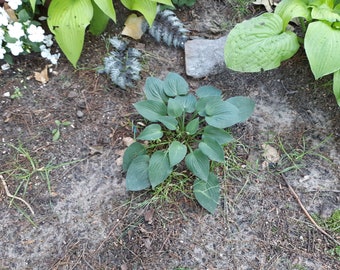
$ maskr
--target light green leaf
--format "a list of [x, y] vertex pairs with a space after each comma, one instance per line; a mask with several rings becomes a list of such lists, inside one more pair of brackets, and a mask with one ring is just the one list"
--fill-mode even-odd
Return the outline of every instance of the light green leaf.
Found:
[[203, 87], [199, 87], [196, 91], [196, 94], [199, 98], [208, 97], [216, 96], [221, 97], [222, 91], [212, 86], [201, 86]]
[[158, 119], [158, 121], [162, 123], [164, 125], [170, 130], [176, 130], [178, 125], [178, 122], [174, 117], [170, 116], [160, 116]]
[[205, 141], [205, 139], [210, 139], [214, 140], [220, 144], [221, 145], [231, 142], [234, 140], [232, 136], [229, 133], [222, 129], [211, 126], [206, 126], [204, 129], [202, 137]]
[[184, 111], [188, 113], [192, 113], [195, 111], [196, 107], [196, 102], [197, 102], [196, 98], [193, 94], [189, 93], [188, 95], [182, 96], [176, 96], [175, 99], [177, 101], [181, 104], [184, 109]]
[[97, 3], [92, 2], [93, 4], [93, 15], [90, 25], [89, 31], [94, 35], [98, 35], [102, 33], [105, 30], [110, 18], [95, 4]]
[[214, 140], [209, 139], [205, 139], [205, 140], [199, 143], [199, 148], [205, 155], [209, 157], [209, 159], [215, 161], [219, 162], [223, 162], [224, 160], [224, 151], [222, 147], [219, 143]]
[[173, 98], [170, 98], [168, 101], [167, 111], [169, 116], [178, 117], [182, 115], [184, 111], [184, 108], [181, 103], [177, 100]]
[[322, 21], [322, 20], [330, 22], [335, 22], [340, 21], [340, 14], [336, 13], [333, 8], [329, 7], [327, 4], [323, 4], [321, 5], [313, 8], [311, 14], [311, 15], [313, 19]]
[[177, 141], [174, 141], [170, 144], [169, 149], [169, 153], [168, 151], [170, 166], [172, 167], [181, 162], [184, 158], [187, 152], [187, 147], [183, 144]]
[[91, 0], [52, 0], [48, 10], [48, 18], [47, 22], [50, 30], [54, 35], [58, 44], [67, 58], [72, 64], [75, 67], [81, 53], [83, 47], [85, 31], [86, 28], [89, 24], [93, 16], [93, 8]]
[[187, 94], [189, 90], [189, 86], [188, 84], [183, 77], [176, 73], [170, 72], [166, 77], [164, 81], [164, 90], [166, 94], [170, 97], [174, 97], [179, 95], [183, 95]]
[[121, 0], [121, 3], [127, 8], [131, 10], [135, 10], [141, 12], [144, 16], [149, 25], [151, 26], [157, 13], [157, 2], [149, 0], [142, 0], [144, 1], [138, 0]]
[[164, 102], [168, 99], [164, 91], [164, 82], [158, 78], [153, 77], [149, 77], [146, 79], [144, 91], [147, 99], [150, 100], [154, 100]]
[[33, 13], [35, 12], [36, 0], [30, 0], [30, 2]]
[[234, 105], [238, 108], [238, 117], [237, 121], [240, 122], [242, 122], [248, 119], [254, 111], [255, 103], [252, 99], [246, 97], [240, 96], [236, 96], [228, 99], [226, 101]]
[[96, 4], [106, 15], [107, 16], [111, 18], [112, 20], [116, 22], [116, 15], [112, 0], [91, 0], [96, 3]]
[[138, 142], [133, 142], [125, 151], [123, 157], [123, 171], [127, 171], [132, 161], [138, 156], [145, 155], [146, 153], [146, 151], [145, 146]]
[[282, 33], [283, 23], [281, 17], [276, 14], [270, 13], [265, 13], [257, 17], [253, 18], [236, 25], [230, 32], [227, 39], [224, 52], [226, 65], [229, 68], [236, 71], [249, 72], [258, 72], [262, 70], [268, 70], [273, 69], [279, 66], [281, 62], [293, 56], [299, 48], [298, 38], [295, 33], [288, 31]]
[[154, 100], [144, 100], [138, 102], [134, 104], [134, 106], [138, 112], [140, 114], [145, 118], [148, 120], [153, 122], [158, 121], [161, 116], [165, 116], [167, 113], [167, 108], [163, 102]]
[[148, 175], [149, 162], [149, 158], [150, 159], [148, 155], [140, 155], [142, 156], [138, 156], [134, 159], [132, 161], [127, 171], [126, 178], [126, 189], [130, 191], [139, 191], [150, 187], [150, 183]]
[[216, 104], [222, 102], [222, 101], [221, 97], [217, 96], [213, 96], [211, 97], [207, 97], [199, 98], [199, 99], [196, 104], [196, 110], [200, 116], [206, 116], [206, 108], [207, 104]]
[[202, 151], [198, 149], [197, 149], [190, 153], [186, 156], [185, 161], [186, 165], [191, 172], [196, 176], [205, 181], [209, 180], [208, 179], [209, 174], [210, 164], [208, 157], [204, 155]]
[[140, 133], [140, 134], [137, 138], [137, 139], [142, 140], [147, 140], [147, 141], [159, 139], [163, 136], [163, 131], [162, 133], [161, 126], [158, 124], [152, 124], [148, 126]]
[[52, 132], [52, 136], [53, 134], [52, 140], [55, 142], [59, 140], [60, 136], [60, 130], [58, 129], [53, 129]]
[[309, 4], [309, 0], [282, 0], [276, 7], [274, 13], [278, 15], [282, 18], [283, 22], [283, 25], [282, 30], [283, 32], [286, 28], [289, 22], [290, 21], [294, 18], [302, 17], [309, 21], [311, 20], [311, 14]]
[[229, 127], [239, 122], [239, 114], [240, 112], [238, 108], [234, 105], [233, 104], [226, 101], [219, 101], [221, 102], [208, 103], [206, 107], [206, 112], [207, 116], [205, 118], [206, 122], [210, 125], [217, 128], [224, 128]]
[[340, 30], [333, 29], [332, 27], [325, 23], [320, 21], [316, 21], [309, 24], [305, 37], [304, 45], [311, 69], [314, 75], [315, 79], [317, 79], [328, 74], [334, 73], [340, 69], [340, 55], [339, 51], [340, 45]]
[[189, 122], [186, 127], [186, 131], [189, 135], [193, 135], [198, 131], [199, 125], [199, 119], [198, 117], [194, 119]]
[[166, 152], [162, 151], [155, 151], [157, 152], [153, 153], [150, 159], [149, 166], [149, 179], [152, 186], [152, 188], [154, 188], [158, 185], [162, 183], [171, 173], [172, 172], [172, 168], [170, 166], [169, 159]]
[[212, 173], [210, 173], [207, 181], [200, 179], [195, 180], [193, 190], [195, 197], [202, 207], [204, 208], [212, 214], [214, 213], [219, 203], [220, 191], [220, 185], [218, 180], [216, 176]]
[[340, 70], [339, 70], [335, 72], [334, 71], [333, 84], [333, 91], [338, 105], [340, 108]]

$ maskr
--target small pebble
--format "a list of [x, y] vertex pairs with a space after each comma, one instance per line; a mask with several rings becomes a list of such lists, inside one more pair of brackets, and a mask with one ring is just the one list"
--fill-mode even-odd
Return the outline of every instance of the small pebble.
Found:
[[10, 92], [5, 92], [3, 95], [3, 97], [10, 97], [11, 96]]
[[69, 99], [73, 99], [77, 97], [78, 95], [76, 91], [70, 91], [67, 97]]
[[81, 111], [79, 109], [76, 113], [76, 114], [78, 118], [82, 118], [84, 115], [85, 114]]

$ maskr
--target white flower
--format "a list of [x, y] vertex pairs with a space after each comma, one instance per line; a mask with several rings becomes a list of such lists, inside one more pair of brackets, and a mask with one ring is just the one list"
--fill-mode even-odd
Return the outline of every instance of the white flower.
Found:
[[47, 47], [51, 47], [53, 43], [52, 38], [53, 37], [52, 34], [47, 35], [45, 36], [43, 41], [46, 45]]
[[57, 64], [57, 62], [60, 56], [60, 53], [55, 54], [51, 54], [50, 49], [51, 48], [46, 48], [46, 46], [44, 45], [42, 45], [39, 47], [41, 51], [41, 55], [42, 57], [47, 59], [53, 64]]
[[14, 22], [14, 23], [7, 26], [8, 30], [8, 33], [10, 37], [14, 38], [19, 39], [23, 36], [25, 36], [24, 30], [22, 28], [22, 24], [18, 22]]
[[37, 26], [32, 24], [28, 27], [27, 31], [29, 40], [33, 42], [41, 42], [43, 41], [45, 37], [44, 35], [44, 31], [41, 26]]
[[2, 47], [0, 45], [0, 59], [3, 59], [5, 54], [6, 54], [6, 50]]
[[0, 30], [0, 44], [4, 39], [4, 33], [5, 33], [3, 29], [1, 27]]
[[11, 9], [16, 10], [18, 7], [19, 6], [22, 4], [22, 0], [6, 0], [6, 1], [11, 8]]
[[5, 9], [0, 7], [0, 26], [3, 25], [3, 26], [7, 26], [10, 18], [6, 11], [4, 10]]
[[18, 40], [14, 43], [7, 43], [6, 47], [7, 46], [10, 49], [12, 54], [15, 56], [19, 55], [19, 54], [24, 51], [23, 50], [22, 46], [23, 42], [19, 40]]

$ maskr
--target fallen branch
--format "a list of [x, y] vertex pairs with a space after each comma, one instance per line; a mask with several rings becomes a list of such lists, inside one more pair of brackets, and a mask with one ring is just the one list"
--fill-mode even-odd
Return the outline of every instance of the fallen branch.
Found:
[[30, 211], [31, 211], [32, 215], [34, 215], [34, 212], [32, 208], [26, 201], [21, 198], [11, 194], [8, 189], [7, 185], [2, 175], [0, 175], [1, 180], [4, 188], [5, 190], [6, 195], [11, 198], [18, 200], [22, 202], [27, 206]]
[[309, 213], [302, 203], [299, 197], [295, 191], [288, 182], [286, 178], [282, 173], [281, 175], [285, 182], [291, 193], [295, 198], [301, 208], [308, 219], [309, 219], [319, 232], [320, 232], [334, 242], [335, 244], [340, 245], [340, 242], [335, 239], [323, 229], [318, 225]]

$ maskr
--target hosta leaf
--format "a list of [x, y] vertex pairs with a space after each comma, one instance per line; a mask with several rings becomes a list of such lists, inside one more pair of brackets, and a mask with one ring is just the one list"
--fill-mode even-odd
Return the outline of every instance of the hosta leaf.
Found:
[[193, 191], [195, 196], [195, 197], [202, 207], [209, 211], [212, 215], [215, 211], [219, 203], [220, 191], [220, 185], [218, 180], [216, 176], [212, 173], [210, 173], [207, 181], [205, 181], [201, 179], [197, 179], [194, 183]]
[[153, 121], [158, 121], [161, 116], [165, 116], [167, 113], [167, 108], [163, 102], [154, 100], [144, 100], [138, 102], [134, 104], [134, 106], [139, 113], [140, 114], [145, 118], [150, 121], [155, 122]]
[[94, 35], [98, 35], [102, 33], [105, 30], [110, 18], [93, 2], [93, 16], [90, 22], [90, 29], [89, 27], [90, 32]]
[[140, 133], [140, 134], [137, 138], [137, 139], [142, 140], [153, 140], [160, 139], [163, 135], [163, 131], [162, 133], [161, 126], [158, 124], [152, 124], [148, 126]]
[[189, 93], [188, 95], [182, 96], [176, 96], [175, 99], [177, 101], [183, 106], [185, 112], [189, 113], [193, 113], [194, 112], [196, 108], [196, 104], [197, 100], [195, 96], [193, 94]]
[[214, 96], [210, 97], [206, 97], [200, 98], [197, 102], [196, 106], [196, 110], [199, 114], [201, 116], [206, 116], [206, 108], [207, 104], [211, 103], [212, 104], [216, 104], [223, 101], [222, 100], [221, 97], [217, 96]]
[[179, 95], [183, 95], [187, 94], [189, 90], [189, 86], [188, 84], [183, 77], [176, 73], [170, 72], [166, 77], [164, 81], [164, 90], [167, 95], [171, 97], [174, 97]]
[[150, 159], [148, 172], [149, 170], [149, 179], [152, 186], [152, 188], [154, 188], [161, 183], [171, 174], [172, 170], [171, 165], [170, 167], [169, 159], [166, 152], [162, 151], [155, 151], [157, 152], [153, 153]]
[[158, 119], [159, 123], [160, 122], [170, 130], [176, 130], [178, 125], [178, 122], [174, 117], [170, 116], [160, 116]]
[[173, 141], [170, 145], [168, 154], [169, 156], [169, 160], [171, 168], [172, 167], [177, 164], [183, 160], [187, 152], [187, 147], [183, 144], [177, 141]]
[[238, 108], [238, 117], [237, 121], [240, 122], [242, 122], [248, 119], [254, 111], [255, 103], [252, 99], [246, 97], [240, 96], [236, 96], [228, 99], [226, 101], [234, 105]]
[[321, 21], [323, 20], [331, 22], [335, 22], [340, 21], [340, 14], [339, 14], [331, 7], [326, 4], [322, 4], [322, 5], [315, 7], [314, 6], [311, 12], [311, 17], [314, 19]]
[[144, 91], [147, 99], [150, 100], [162, 101], [161, 102], [167, 101], [167, 97], [164, 91], [164, 82], [158, 78], [153, 77], [149, 77], [146, 79]]
[[212, 86], [203, 86], [201, 87], [200, 87], [196, 90], [196, 94], [199, 98], [215, 96], [221, 96], [222, 93], [221, 90], [218, 89]]
[[198, 131], [199, 125], [199, 119], [198, 117], [194, 119], [189, 122], [186, 127], [186, 131], [189, 135], [193, 135]]
[[222, 129], [211, 126], [206, 126], [204, 129], [202, 137], [205, 141], [205, 139], [210, 139], [214, 140], [220, 144], [221, 145], [231, 142], [234, 140], [232, 136], [229, 133]]
[[113, 21], [116, 21], [116, 15], [114, 7], [112, 1], [104, 0], [92, 0], [106, 15], [106, 16], [110, 17]]
[[226, 65], [229, 68], [236, 71], [249, 72], [258, 72], [262, 70], [268, 70], [273, 69], [279, 66], [281, 62], [293, 56], [299, 48], [298, 39], [296, 34], [289, 31], [283, 32], [283, 21], [279, 15], [272, 13], [266, 13], [236, 25], [230, 32], [227, 39], [224, 52]]
[[340, 106], [340, 70], [339, 70], [334, 73], [333, 82], [333, 90], [338, 106]]
[[207, 116], [205, 118], [206, 122], [210, 125], [214, 127], [220, 128], [224, 128], [229, 127], [239, 122], [239, 112], [238, 108], [234, 105], [226, 101], [220, 101], [222, 102], [214, 103], [208, 103], [206, 107], [206, 112]]
[[311, 17], [309, 5], [308, 0], [293, 0], [295, 1], [287, 0], [283, 0], [276, 6], [275, 10], [275, 14], [277, 14], [282, 18], [283, 22], [283, 26], [282, 30], [284, 31], [286, 28], [289, 22], [290, 21], [294, 18], [302, 17], [306, 19], [307, 21], [311, 21]]
[[138, 142], [134, 142], [125, 150], [123, 158], [123, 171], [127, 171], [132, 161], [138, 156], [144, 155], [146, 154], [146, 150], [144, 146], [140, 143]]
[[142, 0], [144, 1], [138, 0], [121, 0], [121, 3], [127, 8], [131, 10], [135, 10], [141, 12], [144, 16], [149, 25], [151, 26], [157, 13], [157, 2], [149, 0]]
[[185, 161], [186, 165], [191, 172], [198, 177], [206, 181], [208, 180], [209, 173], [210, 167], [210, 163], [208, 157], [204, 155], [202, 151], [198, 149], [197, 149], [190, 153], [186, 156]]
[[304, 45], [311, 69], [314, 75], [315, 79], [317, 79], [328, 74], [334, 73], [340, 69], [340, 56], [339, 52], [340, 44], [340, 30], [333, 29], [330, 25], [320, 21], [316, 21], [309, 24], [306, 32]]
[[224, 151], [221, 145], [217, 142], [213, 140], [207, 139], [205, 139], [205, 140], [199, 143], [199, 148], [205, 155], [209, 157], [210, 160], [213, 160], [219, 162], [223, 162], [224, 160]]
[[53, 33], [58, 44], [67, 58], [72, 64], [75, 67], [81, 53], [83, 46], [86, 27], [89, 25], [93, 15], [93, 8], [91, 0], [52, 0], [48, 10], [48, 18], [47, 22], [50, 30]]
[[184, 108], [180, 102], [173, 98], [171, 98], [168, 100], [167, 111], [169, 116], [178, 117], [182, 115], [184, 111]]
[[126, 189], [130, 191], [137, 191], [145, 189], [149, 187], [150, 187], [150, 183], [148, 175], [149, 161], [149, 156], [147, 155], [140, 155], [142, 156], [138, 156], [134, 159], [132, 161], [127, 171], [126, 178]]

